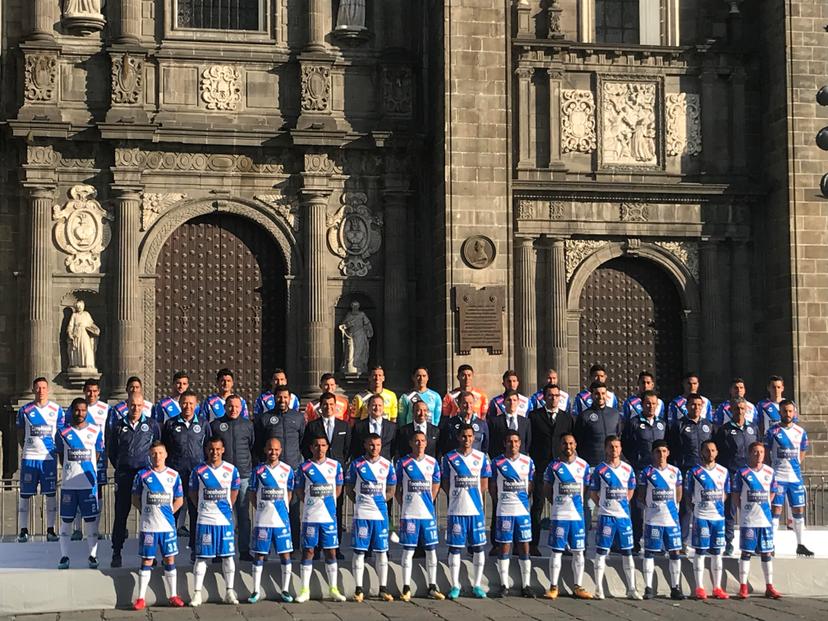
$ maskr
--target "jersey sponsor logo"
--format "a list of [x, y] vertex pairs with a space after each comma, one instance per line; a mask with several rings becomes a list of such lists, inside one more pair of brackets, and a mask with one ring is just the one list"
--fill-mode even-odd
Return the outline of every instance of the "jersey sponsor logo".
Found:
[[309, 491], [309, 495], [312, 497], [321, 497], [332, 496], [334, 493], [334, 485], [326, 483], [324, 484], [311, 483]]

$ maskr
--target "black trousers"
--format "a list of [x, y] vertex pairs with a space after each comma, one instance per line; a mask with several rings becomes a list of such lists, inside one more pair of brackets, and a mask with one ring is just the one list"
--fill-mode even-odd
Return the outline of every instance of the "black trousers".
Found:
[[538, 546], [540, 542], [541, 526], [541, 521], [545, 503], [543, 473], [546, 469], [546, 465], [541, 469], [535, 471], [541, 473], [540, 477], [536, 474], [534, 481], [532, 504], [530, 509], [532, 533], [531, 546]]
[[132, 487], [137, 470], [129, 468], [116, 469], [114, 476], [115, 485], [114, 496], [114, 516], [112, 532], [112, 549], [113, 555], [120, 554], [126, 537], [126, 532], [127, 522], [132, 506]]
[[[179, 470], [187, 511], [187, 516], [189, 524], [188, 528], [190, 533], [189, 538], [188, 545], [193, 554], [195, 551], [195, 542], [197, 518], [197, 507], [192, 501], [189, 496], [189, 486], [191, 470]], [[174, 515], [177, 523], [181, 509]]]

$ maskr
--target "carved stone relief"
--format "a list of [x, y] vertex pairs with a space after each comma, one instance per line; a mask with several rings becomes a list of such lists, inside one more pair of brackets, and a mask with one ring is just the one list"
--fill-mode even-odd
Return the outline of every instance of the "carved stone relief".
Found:
[[522, 199], [518, 202], [517, 215], [518, 220], [546, 219], [551, 220], [559, 220], [563, 218], [565, 214], [565, 204], [561, 202], [539, 199]]
[[518, 213], [517, 217], [521, 220], [530, 220], [535, 218], [536, 210], [536, 201], [523, 199], [519, 201], [518, 206]]
[[366, 276], [372, 267], [369, 257], [376, 253], [382, 242], [381, 229], [383, 224], [382, 217], [372, 213], [367, 204], [368, 199], [366, 194], [361, 192], [351, 192], [342, 194], [341, 201], [343, 205], [327, 222], [328, 231], [327, 239], [330, 250], [342, 259], [339, 264], [339, 270], [345, 276]]
[[410, 67], [400, 66], [394, 67], [385, 67], [383, 70], [383, 93], [384, 109], [386, 113], [407, 116], [411, 114], [412, 110], [412, 73]]
[[608, 245], [608, 241], [596, 240], [566, 240], [565, 245], [565, 260], [567, 281], [570, 281], [579, 265], [590, 255], [596, 251]]
[[198, 172], [204, 171], [249, 173], [254, 174], [284, 174], [286, 165], [293, 165], [292, 156], [288, 153], [268, 156], [257, 162], [249, 155], [239, 154], [145, 151], [135, 148], [115, 148], [115, 166], [127, 168], [137, 167], [149, 171], [165, 171]]
[[100, 268], [100, 255], [111, 239], [111, 232], [108, 222], [114, 218], [96, 201], [97, 191], [90, 185], [81, 184], [72, 187], [69, 191], [70, 200], [62, 207], [56, 204], [53, 208], [53, 218], [56, 222], [55, 229], [55, 239], [58, 247], [69, 256], [64, 260], [69, 273], [96, 273]]
[[301, 108], [303, 111], [318, 112], [325, 112], [330, 111], [332, 83], [330, 67], [322, 65], [310, 65], [306, 64], [302, 66], [301, 75]]
[[622, 203], [620, 206], [620, 220], [623, 222], [647, 222], [649, 218], [648, 205], [644, 203]]
[[694, 242], [682, 241], [656, 241], [655, 245], [660, 247], [674, 256], [678, 261], [684, 265], [698, 283], [699, 278], [699, 267], [698, 244]]
[[58, 65], [57, 56], [53, 54], [32, 54], [25, 57], [25, 84], [24, 95], [26, 102], [56, 102], [57, 69]]
[[594, 97], [590, 90], [561, 90], [561, 144], [562, 152], [578, 152], [589, 153], [595, 150], [597, 146]]
[[26, 145], [26, 166], [31, 167], [52, 168], [56, 166], [59, 161], [60, 157], [59, 153], [55, 151], [52, 146], [36, 145]]
[[611, 165], [654, 166], [658, 164], [658, 152], [656, 146], [656, 84], [652, 82], [626, 82], [604, 81], [602, 87], [602, 98], [601, 113], [602, 163]]
[[188, 194], [180, 193], [143, 193], [141, 217], [141, 230], [146, 231], [170, 206], [186, 198]]
[[700, 98], [699, 94], [683, 93], [671, 93], [666, 96], [665, 114], [666, 120], [666, 154], [673, 157], [682, 155], [697, 156], [702, 152], [700, 116]]
[[141, 58], [127, 54], [113, 56], [111, 70], [111, 88], [112, 102], [116, 104], [135, 104], [139, 102], [143, 91], [143, 76], [144, 64]]
[[202, 72], [200, 85], [201, 97], [209, 110], [236, 110], [241, 99], [241, 73], [239, 69], [229, 65], [214, 65], [209, 67]]
[[342, 167], [332, 158], [327, 153], [322, 152], [318, 153], [306, 153], [304, 157], [304, 172], [316, 174], [338, 174], [342, 173]]
[[274, 209], [293, 231], [298, 231], [300, 222], [299, 209], [299, 200], [294, 196], [279, 194], [256, 195], [254, 198]]

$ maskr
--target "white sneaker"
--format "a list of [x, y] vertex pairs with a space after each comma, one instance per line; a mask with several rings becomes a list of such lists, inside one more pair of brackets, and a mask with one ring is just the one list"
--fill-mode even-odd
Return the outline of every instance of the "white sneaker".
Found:
[[309, 588], [302, 588], [295, 599], [295, 603], [303, 603], [309, 601], [310, 597], [310, 593]]
[[593, 599], [600, 600], [604, 600], [605, 598], [604, 592], [602, 588], [597, 588], [594, 593], [593, 595]]
[[201, 591], [199, 590], [194, 591], [190, 601], [190, 607], [199, 607], [202, 603]]
[[225, 595], [224, 599], [224, 603], [233, 605], [240, 604], [236, 593], [234, 589], [227, 589]]
[[632, 588], [627, 590], [627, 598], [631, 600], [642, 600], [642, 597], [635, 588]]
[[342, 602], [346, 602], [346, 597], [340, 593], [340, 592], [336, 586], [330, 588], [329, 593], [330, 597], [333, 601]]

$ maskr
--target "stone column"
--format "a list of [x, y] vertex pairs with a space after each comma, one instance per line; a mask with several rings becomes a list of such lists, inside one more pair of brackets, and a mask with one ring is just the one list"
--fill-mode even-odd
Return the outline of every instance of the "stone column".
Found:
[[567, 288], [565, 258], [565, 242], [561, 239], [553, 239], [550, 247], [549, 281], [550, 285], [548, 294], [551, 300], [550, 345], [549, 350], [552, 355], [548, 365], [558, 370], [559, 384], [563, 387], [568, 386], [567, 335]]
[[518, 132], [517, 136], [519, 157], [517, 165], [518, 169], [531, 169], [535, 167], [535, 160], [533, 152], [532, 136], [534, 131], [531, 125], [531, 111], [533, 106], [532, 97], [533, 90], [532, 79], [534, 69], [530, 67], [520, 67], [516, 70], [518, 101]]
[[54, 28], [55, 16], [52, 11], [58, 4], [53, 0], [29, 0], [31, 9], [31, 29], [28, 40], [54, 43]]
[[141, 0], [121, 0], [119, 12], [119, 24], [117, 44], [129, 44], [136, 45], [140, 44], [142, 23], [141, 14]]
[[701, 122], [702, 144], [702, 172], [708, 174], [714, 174], [719, 171], [719, 159], [721, 155], [718, 148], [719, 142], [716, 132], [716, 113], [711, 111], [716, 111], [716, 100], [715, 93], [717, 77], [715, 67], [706, 59], [701, 75]]
[[731, 245], [731, 324], [732, 328], [731, 339], [731, 355], [732, 375], [748, 379], [752, 374], [751, 362], [751, 302], [749, 256], [747, 242], [743, 240], [734, 240]]
[[388, 189], [383, 193], [384, 203], [384, 320], [383, 324], [384, 362], [388, 384], [398, 391], [407, 388], [406, 376], [409, 370], [409, 362], [405, 354], [410, 350], [408, 323], [409, 314], [407, 249], [410, 244], [406, 238], [409, 233], [407, 222], [407, 201], [410, 193], [397, 188]]
[[311, 52], [318, 52], [325, 51], [325, 36], [327, 31], [324, 8], [325, 0], [309, 0], [308, 7], [308, 41], [305, 50]]
[[549, 106], [550, 110], [549, 119], [549, 155], [550, 161], [548, 166], [552, 169], [564, 169], [565, 165], [562, 160], [561, 145], [561, 133], [560, 129], [561, 119], [561, 92], [563, 77], [563, 71], [562, 66], [548, 69], [549, 81]]
[[119, 193], [114, 202], [117, 251], [117, 263], [115, 269], [115, 308], [113, 330], [113, 351], [114, 371], [112, 379], [113, 398], [124, 398], [126, 380], [132, 375], [140, 375], [143, 346], [141, 332], [141, 324], [142, 306], [139, 291], [138, 271], [139, 249], [139, 213], [140, 195], [137, 188], [116, 187]]
[[712, 398], [720, 396], [723, 383], [722, 377], [724, 373], [722, 361], [724, 350], [723, 345], [728, 341], [723, 337], [721, 319], [719, 315], [717, 304], [719, 300], [719, 283], [718, 242], [710, 239], [702, 241], [700, 245], [701, 308], [702, 330], [701, 338], [703, 355], [701, 385], [702, 392]]
[[29, 186], [30, 227], [29, 286], [29, 294], [26, 307], [25, 339], [29, 348], [24, 371], [24, 382], [28, 393], [32, 381], [35, 377], [44, 376], [50, 379], [54, 372], [52, 355], [56, 339], [52, 332], [52, 292], [49, 255], [52, 243], [51, 232], [51, 215], [54, 202], [54, 188], [46, 186]]
[[537, 320], [536, 315], [537, 263], [532, 237], [517, 237], [515, 240], [514, 253], [515, 337], [515, 367], [525, 391], [530, 393], [538, 378], [537, 365]]
[[745, 174], [747, 169], [746, 160], [746, 133], [745, 115], [740, 113], [746, 109], [746, 100], [745, 89], [746, 77], [744, 67], [738, 66], [734, 69], [731, 79], [731, 109], [734, 113], [730, 115], [731, 147], [731, 160], [732, 172], [739, 174]]

